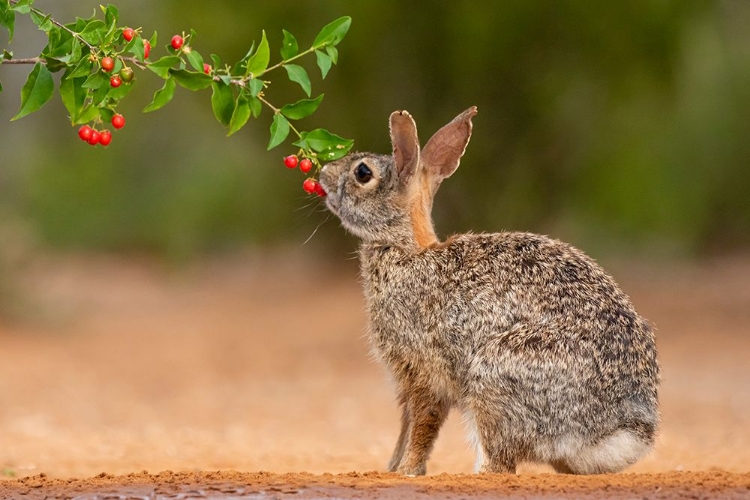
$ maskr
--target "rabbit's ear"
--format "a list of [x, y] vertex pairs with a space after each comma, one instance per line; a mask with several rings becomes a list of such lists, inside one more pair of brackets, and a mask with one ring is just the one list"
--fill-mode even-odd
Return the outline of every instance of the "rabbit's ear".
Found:
[[395, 111], [390, 116], [390, 131], [394, 157], [399, 179], [403, 186], [411, 179], [419, 164], [420, 152], [420, 147], [417, 132], [416, 125], [410, 114], [406, 111]]
[[422, 152], [422, 159], [425, 170], [438, 183], [453, 174], [457, 168], [469, 142], [472, 132], [472, 117], [477, 114], [477, 107], [474, 106], [466, 110], [436, 132], [427, 143]]

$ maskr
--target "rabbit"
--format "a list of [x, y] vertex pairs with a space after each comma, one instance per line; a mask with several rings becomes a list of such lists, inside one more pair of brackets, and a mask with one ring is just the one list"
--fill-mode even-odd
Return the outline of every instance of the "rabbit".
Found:
[[437, 238], [431, 218], [432, 201], [442, 181], [455, 172], [470, 140], [476, 107], [469, 108], [443, 127], [420, 149], [416, 125], [408, 111], [396, 111], [389, 116], [393, 155], [356, 152], [323, 166], [319, 180], [327, 195], [325, 204], [347, 230], [360, 238], [360, 270], [368, 315], [368, 336], [375, 358], [384, 364], [395, 383], [402, 412], [400, 434], [387, 470], [410, 476], [426, 474], [426, 462], [451, 407], [462, 411], [477, 450], [476, 472], [514, 473], [521, 462], [547, 463], [560, 473], [589, 474], [617, 472], [636, 462], [652, 449], [660, 418], [658, 403], [659, 368], [653, 330], [610, 276], [590, 258], [571, 245], [540, 235], [518, 232], [455, 235], [442, 242]]

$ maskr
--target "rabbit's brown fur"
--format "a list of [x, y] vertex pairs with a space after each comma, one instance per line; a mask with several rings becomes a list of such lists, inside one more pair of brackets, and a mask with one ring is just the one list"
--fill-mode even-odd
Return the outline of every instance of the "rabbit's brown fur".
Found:
[[433, 228], [430, 213], [434, 195], [443, 179], [455, 171], [471, 135], [472, 107], [436, 133], [421, 152], [413, 119], [404, 111], [390, 115], [394, 156], [354, 153], [323, 168], [320, 181], [328, 193], [327, 206], [340, 217], [343, 226], [363, 240], [360, 250], [361, 272], [369, 316], [369, 334], [374, 353], [386, 365], [395, 380], [403, 413], [401, 431], [388, 469], [406, 474], [425, 474], [428, 455], [451, 407], [463, 411], [477, 445], [479, 471], [514, 472], [521, 461], [547, 462], [560, 472], [597, 473], [618, 471], [635, 462], [652, 448], [659, 419], [657, 393], [659, 373], [653, 332], [610, 276], [580, 251], [567, 244], [543, 236], [525, 233], [463, 234], [439, 243]]

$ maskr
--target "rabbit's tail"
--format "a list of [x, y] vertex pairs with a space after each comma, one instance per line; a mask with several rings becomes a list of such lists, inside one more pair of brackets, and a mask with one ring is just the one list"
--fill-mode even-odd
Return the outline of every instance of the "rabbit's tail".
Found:
[[551, 462], [557, 472], [579, 474], [594, 474], [619, 472], [635, 462], [651, 450], [654, 441], [645, 438], [641, 435], [628, 429], [620, 429], [600, 440], [595, 444], [581, 448], [575, 453]]

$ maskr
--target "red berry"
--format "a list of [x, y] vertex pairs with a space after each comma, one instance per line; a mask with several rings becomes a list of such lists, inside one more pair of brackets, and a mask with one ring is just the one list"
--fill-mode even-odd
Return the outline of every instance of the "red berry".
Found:
[[108, 146], [111, 142], [112, 138], [112, 136], [111, 132], [107, 130], [103, 130], [99, 135], [100, 135], [99, 140], [98, 142], [104, 146]]
[[123, 30], [122, 34], [124, 39], [129, 42], [133, 39], [135, 35], [135, 31], [131, 28], [128, 27]]
[[176, 35], [172, 37], [171, 41], [171, 45], [173, 49], [178, 50], [182, 47], [184, 42], [183, 38], [180, 35]]
[[93, 131], [91, 127], [87, 125], [84, 125], [79, 129], [78, 134], [80, 139], [85, 141], [89, 140], [91, 136]]
[[110, 85], [114, 88], [121, 86], [122, 82], [121, 77], [117, 75], [110, 77]]
[[291, 169], [296, 167], [298, 163], [298, 159], [296, 155], [291, 155], [284, 158], [284, 163], [287, 167]]
[[114, 128], [117, 129], [121, 129], [125, 124], [125, 120], [123, 116], [119, 114], [115, 114], [112, 119], [111, 122]]
[[314, 179], [308, 178], [303, 183], [303, 188], [307, 193], [312, 194], [316, 192], [316, 187], [318, 184]]
[[101, 135], [98, 131], [94, 130], [92, 130], [91, 135], [87, 141], [90, 145], [94, 146], [99, 143], [100, 139], [101, 139]]
[[101, 61], [101, 66], [104, 71], [108, 72], [112, 70], [113, 69], [115, 64], [114, 60], [110, 57], [103, 57]]
[[147, 59], [149, 56], [151, 48], [151, 45], [149, 41], [147, 40], [143, 40], [144, 50], [144, 59]]
[[313, 164], [311, 160], [307, 158], [304, 159], [299, 163], [300, 170], [304, 173], [308, 173], [313, 168]]
[[320, 183], [316, 183], [315, 189], [315, 193], [320, 197], [324, 197], [328, 195]]
[[209, 63], [204, 63], [203, 68], [205, 74], [210, 74], [212, 69], [211, 65], [207, 64]]

